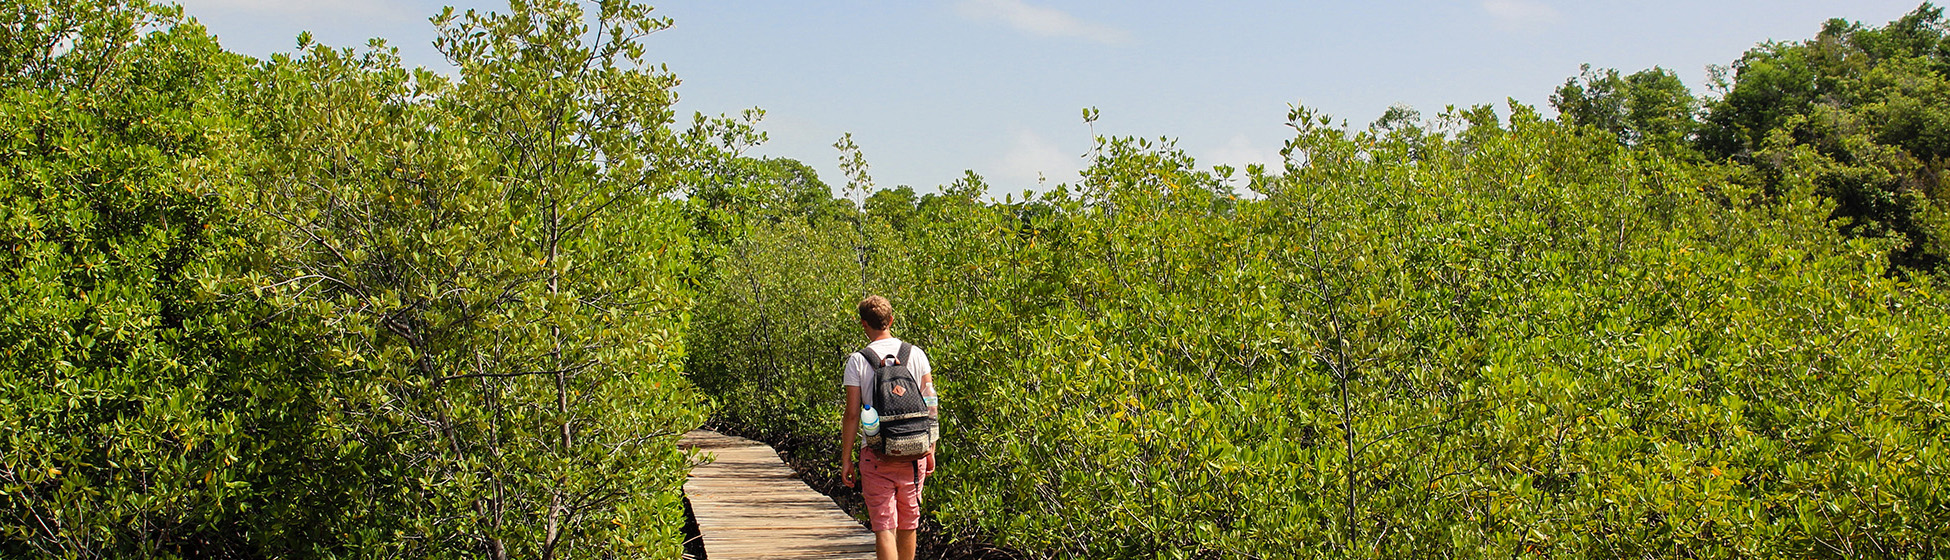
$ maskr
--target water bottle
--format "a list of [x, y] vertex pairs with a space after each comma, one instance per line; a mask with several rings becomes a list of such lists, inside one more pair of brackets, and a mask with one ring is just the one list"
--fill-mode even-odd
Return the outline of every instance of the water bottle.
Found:
[[860, 422], [863, 435], [869, 437], [877, 436], [880, 426], [880, 421], [877, 412], [869, 405], [863, 405], [863, 409], [860, 415]]

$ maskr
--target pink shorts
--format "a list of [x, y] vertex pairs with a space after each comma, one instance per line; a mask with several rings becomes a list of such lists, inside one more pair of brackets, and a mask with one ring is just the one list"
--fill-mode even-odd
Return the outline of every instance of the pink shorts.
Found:
[[917, 530], [919, 525], [922, 488], [926, 477], [932, 470], [933, 463], [931, 457], [910, 461], [882, 461], [872, 449], [862, 449], [860, 466], [863, 492], [870, 519], [870, 531]]

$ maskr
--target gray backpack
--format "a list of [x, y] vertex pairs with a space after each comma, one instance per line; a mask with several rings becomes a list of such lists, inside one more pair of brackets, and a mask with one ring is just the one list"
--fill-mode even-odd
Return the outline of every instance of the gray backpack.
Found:
[[916, 460], [932, 452], [939, 437], [938, 420], [923, 399], [921, 379], [908, 366], [912, 345], [903, 342], [897, 355], [876, 357], [870, 347], [858, 352], [865, 358], [872, 372], [864, 390], [870, 392], [872, 404], [878, 413], [881, 425], [878, 435], [864, 438], [863, 442], [883, 458], [894, 460]]

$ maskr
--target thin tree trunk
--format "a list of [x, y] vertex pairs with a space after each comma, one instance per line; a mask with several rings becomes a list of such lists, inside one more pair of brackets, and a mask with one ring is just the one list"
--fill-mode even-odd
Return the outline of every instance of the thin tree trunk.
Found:
[[[571, 421], [569, 414], [569, 373], [564, 360], [561, 330], [559, 321], [551, 321], [550, 327], [558, 419], [560, 425], [559, 452], [566, 461], [573, 443]], [[561, 218], [557, 200], [551, 195], [548, 201], [547, 231], [549, 290], [551, 300], [560, 295], [560, 264]], [[552, 560], [561, 536], [565, 508], [563, 502], [562, 489], [558, 487], [551, 492], [551, 501], [542, 558]], [[558, 485], [567, 481], [557, 481]]]

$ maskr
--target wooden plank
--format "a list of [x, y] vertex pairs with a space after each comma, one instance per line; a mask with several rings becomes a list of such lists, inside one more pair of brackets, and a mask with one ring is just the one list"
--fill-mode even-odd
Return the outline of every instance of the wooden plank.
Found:
[[701, 429], [685, 435], [680, 442], [681, 447], [700, 450], [709, 457], [709, 462], [694, 468], [684, 487], [701, 531], [706, 555], [712, 560], [862, 560], [874, 558], [874, 536], [830, 499], [809, 488], [779, 458], [774, 450], [758, 442]]

